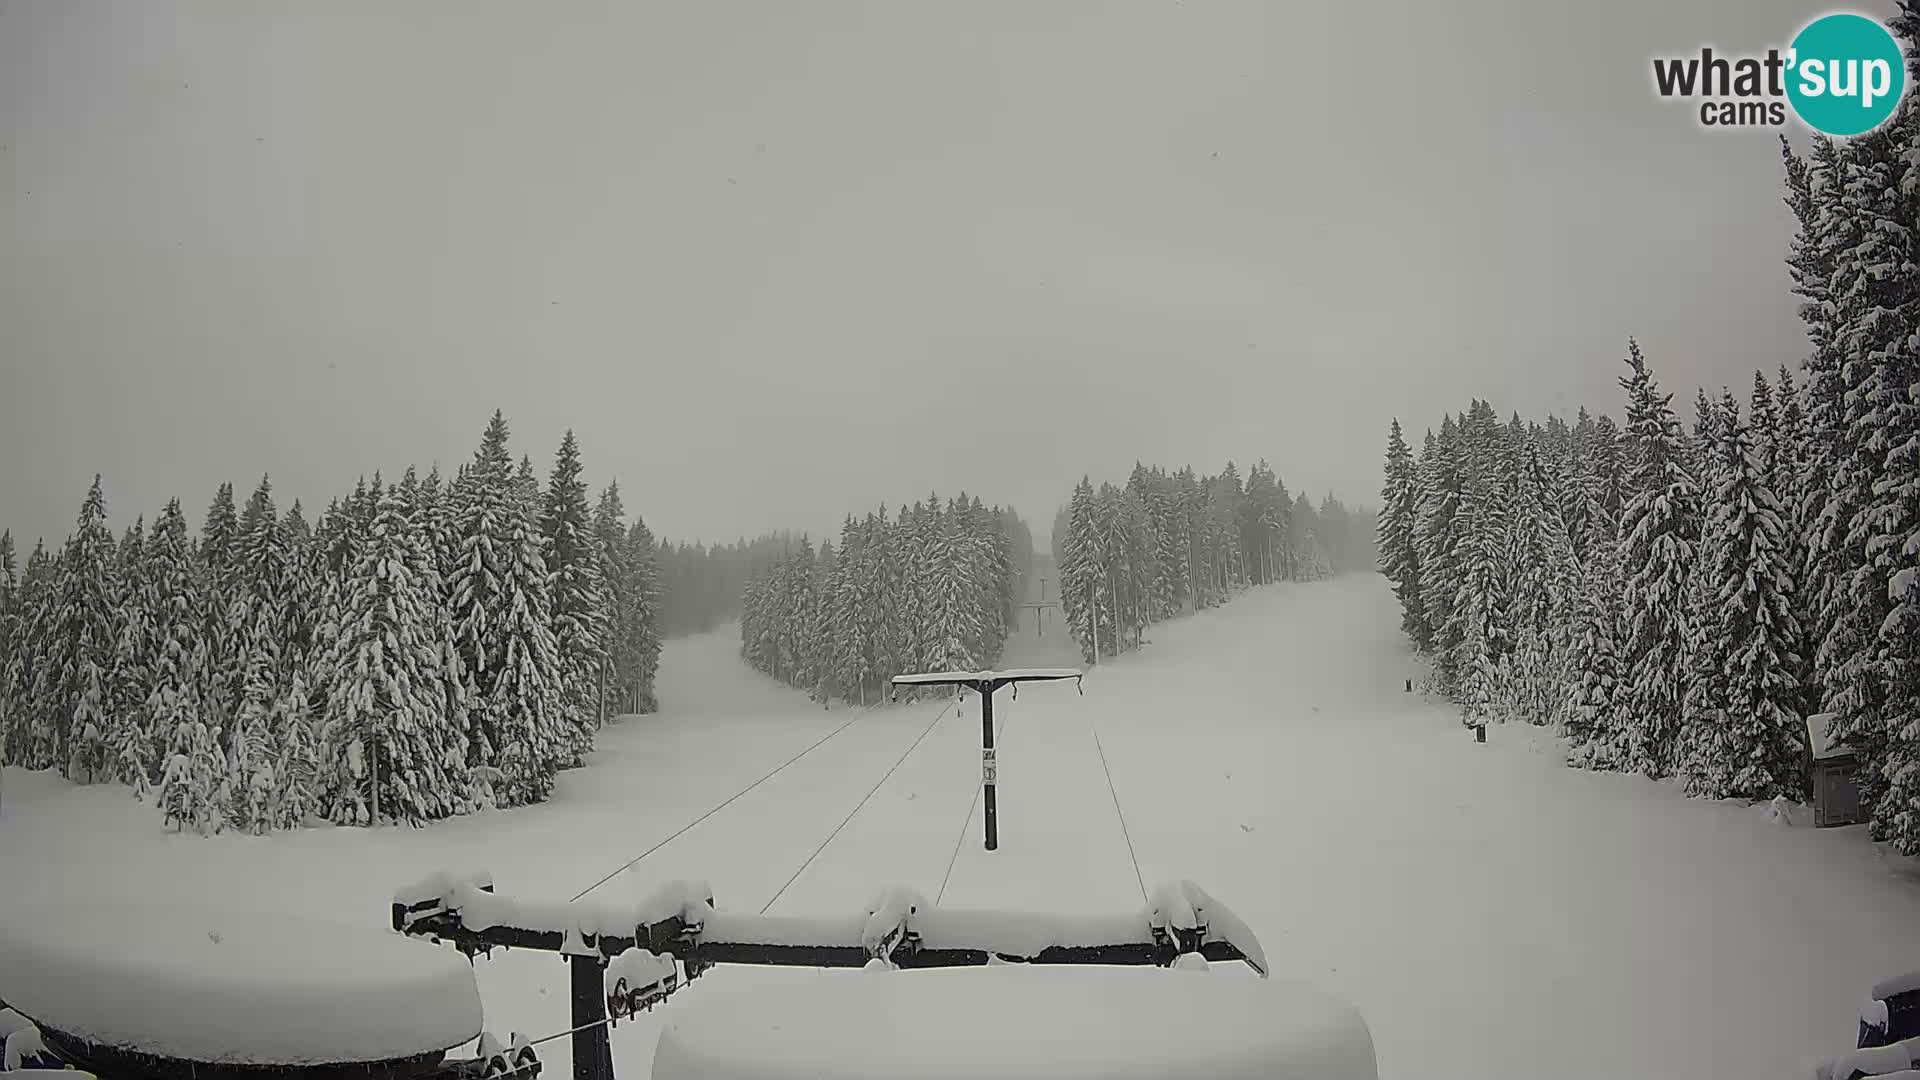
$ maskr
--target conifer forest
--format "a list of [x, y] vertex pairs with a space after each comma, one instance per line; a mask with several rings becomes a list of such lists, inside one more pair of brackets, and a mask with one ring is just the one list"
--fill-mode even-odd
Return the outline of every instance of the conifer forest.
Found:
[[1371, 566], [1371, 518], [1351, 512], [1329, 494], [1317, 511], [1305, 493], [1294, 498], [1264, 459], [1250, 469], [1244, 482], [1232, 461], [1214, 476], [1199, 475], [1189, 466], [1173, 472], [1136, 463], [1123, 488], [1106, 482], [1096, 491], [1089, 477], [1077, 485], [1053, 528], [1055, 562], [1062, 577], [1060, 595], [1066, 621], [1088, 662], [1140, 647], [1147, 627], [1178, 615], [1217, 606], [1248, 587], [1282, 581], [1310, 581]]
[[884, 700], [892, 675], [920, 671], [976, 671], [995, 665], [1014, 622], [1033, 554], [1032, 534], [1017, 515], [964, 494], [944, 502], [936, 495], [901, 508], [890, 521], [885, 506], [859, 520], [845, 518], [838, 547], [827, 541], [817, 550], [802, 536], [778, 560], [753, 572], [745, 586], [741, 603], [742, 654], [754, 668], [802, 689], [823, 702], [836, 698], [863, 704]]
[[1554, 726], [1570, 739], [1570, 765], [1675, 778], [1698, 797], [1745, 800], [1806, 799], [1809, 717], [1852, 755], [1872, 834], [1905, 855], [1920, 854], [1920, 447], [1920, 277], [1916, 272], [1915, 147], [1920, 115], [1908, 108], [1884, 129], [1843, 142], [1817, 137], [1804, 158], [1782, 139], [1785, 201], [1798, 225], [1785, 255], [1809, 345], [1800, 371], [1755, 372], [1751, 385], [1698, 391], [1685, 421], [1636, 342], [1627, 342], [1619, 422], [1602, 412], [1528, 422], [1477, 399], [1413, 439], [1394, 421], [1388, 437], [1378, 534], [1380, 564], [1401, 603], [1405, 635], [1432, 661], [1431, 689], [1458, 702], [1469, 724], [1508, 720]]
[[237, 3], [0, 1], [0, 898], [0, 1075], [213, 1080], [958, 1080], [1409, 1080], [1920, 1079], [1920, 0], [1831, 9], [1799, 3], [1224, 3], [504, 4]]
[[265, 476], [243, 502], [223, 484], [196, 529], [177, 498], [115, 539], [106, 526], [106, 497], [97, 476], [63, 545], [18, 557], [11, 534], [0, 535], [0, 751], [6, 764], [60, 771], [76, 783], [118, 782], [153, 801], [175, 829], [264, 833], [320, 819], [342, 824], [421, 823], [488, 807], [523, 805], [547, 798], [559, 771], [580, 765], [607, 717], [651, 711], [661, 638], [661, 548], [613, 483], [590, 499], [576, 442], [568, 432], [543, 486], [529, 457], [511, 457], [507, 421], [496, 412], [473, 458], [448, 479], [437, 471], [363, 480], [310, 521], [298, 500], [283, 509]]
[[243, 500], [222, 484], [196, 528], [177, 499], [113, 537], [103, 483], [97, 476], [64, 543], [19, 557], [10, 532], [0, 539], [0, 759], [84, 783], [118, 782], [156, 805], [173, 830], [259, 833], [311, 824], [415, 823], [546, 800], [560, 771], [582, 765], [601, 727], [620, 715], [653, 713], [662, 639], [738, 625], [743, 660], [822, 704], [878, 705], [893, 699], [889, 679], [903, 671], [980, 670], [995, 665], [1030, 596], [1055, 601], [1088, 662], [1140, 647], [1151, 624], [1221, 604], [1254, 585], [1322, 578], [1372, 565], [1372, 514], [1292, 494], [1263, 460], [1243, 480], [1233, 462], [1213, 476], [1137, 465], [1124, 488], [1082, 480], [1053, 524], [1057, 595], [1034, 580], [1034, 534], [1016, 512], [965, 493], [846, 516], [837, 544], [788, 531], [722, 544], [658, 541], [613, 482], [590, 499], [577, 442], [568, 432], [543, 485], [530, 456], [513, 457], [505, 416], [495, 413], [473, 457], [448, 479], [437, 470], [364, 478], [310, 521], [298, 499], [282, 510], [267, 476]]

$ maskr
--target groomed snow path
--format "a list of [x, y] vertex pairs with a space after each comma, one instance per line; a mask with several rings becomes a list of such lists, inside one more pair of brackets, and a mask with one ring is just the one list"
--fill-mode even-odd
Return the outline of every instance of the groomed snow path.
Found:
[[[79, 894], [149, 898], [383, 925], [392, 888], [439, 868], [492, 870], [500, 891], [564, 901], [850, 719], [854, 724], [785, 771], [595, 891], [595, 901], [639, 896], [676, 876], [709, 880], [721, 908], [760, 911], [937, 715], [934, 730], [773, 906], [773, 914], [850, 913], [885, 885], [906, 885], [952, 905], [1121, 914], [1142, 904], [1139, 887], [1095, 745], [1096, 726], [1146, 883], [1190, 877], [1236, 910], [1258, 932], [1277, 976], [1301, 979], [1355, 1003], [1371, 1025], [1383, 1079], [1677, 1076], [1737, 1080], [1804, 1075], [1807, 1064], [1851, 1045], [1856, 1011], [1874, 981], [1920, 967], [1920, 868], [1880, 855], [1857, 828], [1819, 831], [1771, 823], [1757, 807], [1686, 800], [1664, 783], [1564, 770], [1558, 743], [1539, 728], [1495, 728], [1476, 746], [1444, 705], [1401, 690], [1419, 671], [1397, 634], [1398, 611], [1383, 579], [1373, 575], [1254, 591], [1225, 608], [1151, 630], [1152, 645], [1093, 671], [1079, 697], [1071, 684], [1034, 684], [998, 698], [1001, 851], [981, 851], [979, 807], [962, 827], [979, 778], [978, 704], [825, 710], [745, 669], [730, 633], [670, 643], [662, 665], [663, 713], [610, 727], [589, 767], [564, 774], [552, 803], [419, 829], [321, 829], [262, 838], [165, 836], [157, 812], [114, 788], [77, 789], [46, 775], [7, 770], [0, 819], [0, 915], [19, 904]], [[489, 1030], [544, 1035], [568, 1026], [565, 964], [551, 955], [514, 953], [478, 963]], [[641, 1080], [672, 1002], [612, 1036], [620, 1076]], [[1002, 666], [1051, 666], [1076, 660], [1053, 619], [1042, 639], [1020, 634]], [[812, 973], [722, 969], [707, 979], [807, 979]], [[540, 1047], [550, 1075], [569, 1075], [565, 1040]]]

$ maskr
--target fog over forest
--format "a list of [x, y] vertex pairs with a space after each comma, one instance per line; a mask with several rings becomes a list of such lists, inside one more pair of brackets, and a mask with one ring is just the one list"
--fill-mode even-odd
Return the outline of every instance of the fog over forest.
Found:
[[[1377, 440], [1386, 417], [1415, 415], [1463, 385], [1499, 387], [1501, 407], [1535, 417], [1610, 393], [1618, 339], [1631, 330], [1677, 386], [1737, 384], [1751, 368], [1798, 360], [1775, 243], [1787, 212], [1766, 187], [1725, 178], [1772, 167], [1768, 139], [1706, 138], [1647, 98], [1648, 51], [1767, 45], [1804, 13], [1787, 1], [1651, 2], [1549, 11], [1485, 1], [1413, 8], [1385, 20], [1353, 7], [1293, 11], [1258, 4], [1125, 4], [1104, 10], [1096, 33], [1071, 7], [630, 7], [566, 20], [504, 4], [364, 13], [333, 7], [12, 4], [0, 9], [0, 521], [27, 547], [69, 531], [92, 475], [102, 473], [115, 529], [175, 498], [202, 509], [222, 482], [248, 490], [262, 473], [313, 508], [379, 469], [452, 472], [496, 407], [542, 468], [571, 428], [595, 488], [613, 479], [662, 538], [729, 541], [777, 530], [837, 532], [843, 514], [953, 491], [1019, 509], [1045, 538], [1062, 494], [1084, 475], [1118, 475], [1138, 460], [1211, 469], [1268, 458], [1293, 491], [1373, 502]], [[1337, 57], [1361, 40], [1381, 72], [1418, 72], [1420, 93], [1457, 123], [1405, 123], [1411, 73], [1356, 84]], [[1434, 55], [1478, 55], [1489, 43], [1581, 40], [1579, 50], [1504, 48], [1498, 65], [1427, 62]]]

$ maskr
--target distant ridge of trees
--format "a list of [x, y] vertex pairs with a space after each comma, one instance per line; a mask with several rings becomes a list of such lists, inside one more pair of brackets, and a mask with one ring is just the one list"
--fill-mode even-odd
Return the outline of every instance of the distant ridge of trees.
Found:
[[696, 542], [663, 542], [657, 554], [662, 589], [660, 626], [664, 636], [675, 637], [712, 632], [741, 618], [741, 597], [750, 578], [785, 559], [803, 539], [803, 533], [780, 531], [727, 544], [708, 544]]
[[864, 705], [885, 699], [893, 675], [928, 670], [980, 670], [998, 663], [1034, 558], [1031, 531], [1015, 513], [963, 493], [943, 503], [937, 495], [902, 507], [890, 520], [885, 506], [861, 519], [845, 518], [838, 547], [826, 540], [818, 549], [803, 535], [772, 563], [753, 567], [740, 596], [742, 655], [755, 668], [806, 691], [823, 704], [837, 698]]
[[1251, 586], [1281, 581], [1309, 581], [1369, 567], [1373, 563], [1371, 515], [1350, 511], [1329, 494], [1317, 510], [1304, 492], [1295, 498], [1264, 459], [1242, 480], [1237, 466], [1229, 461], [1220, 473], [1202, 477], [1190, 465], [1175, 472], [1137, 462], [1123, 487], [1104, 482], [1098, 489], [1085, 477], [1054, 521], [1053, 554], [1061, 576], [1060, 597], [1067, 624], [1089, 662], [1140, 646], [1147, 627], [1183, 613], [1217, 606]]

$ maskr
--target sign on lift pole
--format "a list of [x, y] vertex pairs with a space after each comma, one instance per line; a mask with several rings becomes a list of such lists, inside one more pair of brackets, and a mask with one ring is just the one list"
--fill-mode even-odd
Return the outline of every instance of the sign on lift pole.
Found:
[[895, 676], [891, 683], [896, 689], [905, 686], [951, 685], [973, 690], [980, 696], [983, 731], [982, 756], [982, 778], [984, 793], [984, 812], [985, 850], [992, 851], [998, 848], [996, 785], [997, 777], [992, 706], [994, 693], [1003, 686], [1026, 681], [1052, 681], [1072, 679], [1078, 684], [1084, 673], [1077, 669], [1021, 669], [998, 672], [951, 672], [916, 674]]

